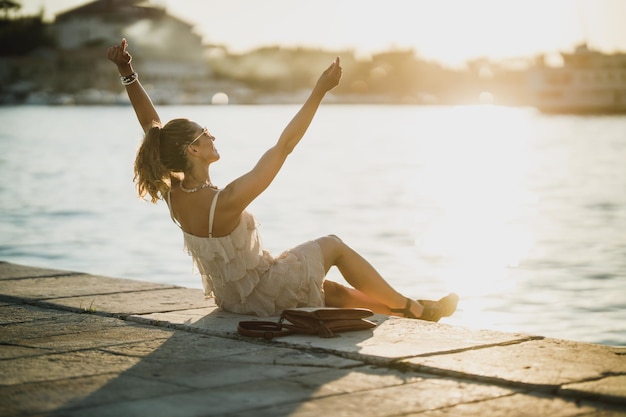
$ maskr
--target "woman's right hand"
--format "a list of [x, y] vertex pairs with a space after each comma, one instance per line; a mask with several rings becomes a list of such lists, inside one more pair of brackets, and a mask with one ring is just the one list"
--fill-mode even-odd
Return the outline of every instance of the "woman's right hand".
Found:
[[108, 48], [107, 55], [108, 59], [112, 61], [117, 66], [120, 71], [120, 74], [125, 75], [130, 75], [128, 74], [122, 74], [123, 70], [131, 69], [132, 73], [131, 65], [132, 57], [126, 50], [127, 46], [127, 42], [125, 38], [123, 38], [120, 44], [112, 47]]
[[340, 65], [340, 59], [338, 56], [333, 63], [323, 72], [318, 81], [316, 87], [320, 89], [325, 93], [329, 91], [333, 88], [338, 85], [342, 75], [342, 68]]

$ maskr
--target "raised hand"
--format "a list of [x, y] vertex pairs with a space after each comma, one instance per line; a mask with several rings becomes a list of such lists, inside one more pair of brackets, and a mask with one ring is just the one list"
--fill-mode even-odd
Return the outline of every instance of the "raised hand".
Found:
[[129, 67], [132, 60], [132, 56], [126, 50], [127, 46], [127, 42], [125, 38], [123, 38], [120, 44], [112, 47], [108, 48], [107, 55], [108, 59], [118, 66], [118, 68], [122, 68]]
[[342, 68], [340, 65], [340, 59], [338, 56], [333, 63], [323, 72], [318, 81], [316, 87], [322, 89], [325, 93], [338, 85], [342, 75]]

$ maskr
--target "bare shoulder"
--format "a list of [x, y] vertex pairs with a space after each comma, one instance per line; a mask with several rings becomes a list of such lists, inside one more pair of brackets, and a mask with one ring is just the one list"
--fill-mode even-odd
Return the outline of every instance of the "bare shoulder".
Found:
[[219, 196], [216, 204], [215, 217], [213, 228], [214, 236], [225, 236], [231, 233], [238, 225], [240, 221], [242, 213], [245, 207], [242, 208], [236, 201], [231, 187], [227, 187], [219, 191]]

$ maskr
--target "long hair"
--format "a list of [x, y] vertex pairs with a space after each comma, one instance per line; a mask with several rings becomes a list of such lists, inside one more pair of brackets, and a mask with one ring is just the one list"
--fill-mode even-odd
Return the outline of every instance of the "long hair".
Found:
[[187, 119], [174, 119], [163, 126], [155, 122], [147, 132], [136, 155], [134, 170], [134, 178], [139, 196], [144, 199], [148, 194], [152, 203], [156, 203], [160, 199], [164, 197], [171, 188], [171, 178], [173, 173], [181, 173], [185, 171], [188, 163], [185, 153], [187, 146], [197, 135], [198, 126]]

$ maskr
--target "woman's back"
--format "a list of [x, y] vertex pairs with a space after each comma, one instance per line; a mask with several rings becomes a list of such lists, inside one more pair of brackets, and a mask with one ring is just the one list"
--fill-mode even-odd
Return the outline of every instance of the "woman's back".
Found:
[[212, 236], [227, 236], [236, 228], [240, 221], [240, 215], [234, 216], [224, 210], [220, 210], [223, 206], [219, 205], [219, 198], [216, 202], [214, 217], [212, 227], [210, 221], [210, 217], [211, 207], [215, 198], [222, 191], [211, 188], [207, 188], [193, 192], [186, 192], [179, 187], [175, 185], [170, 192], [168, 204], [170, 208], [171, 215], [185, 232], [195, 236], [204, 237], [209, 237], [209, 230], [212, 228]]

